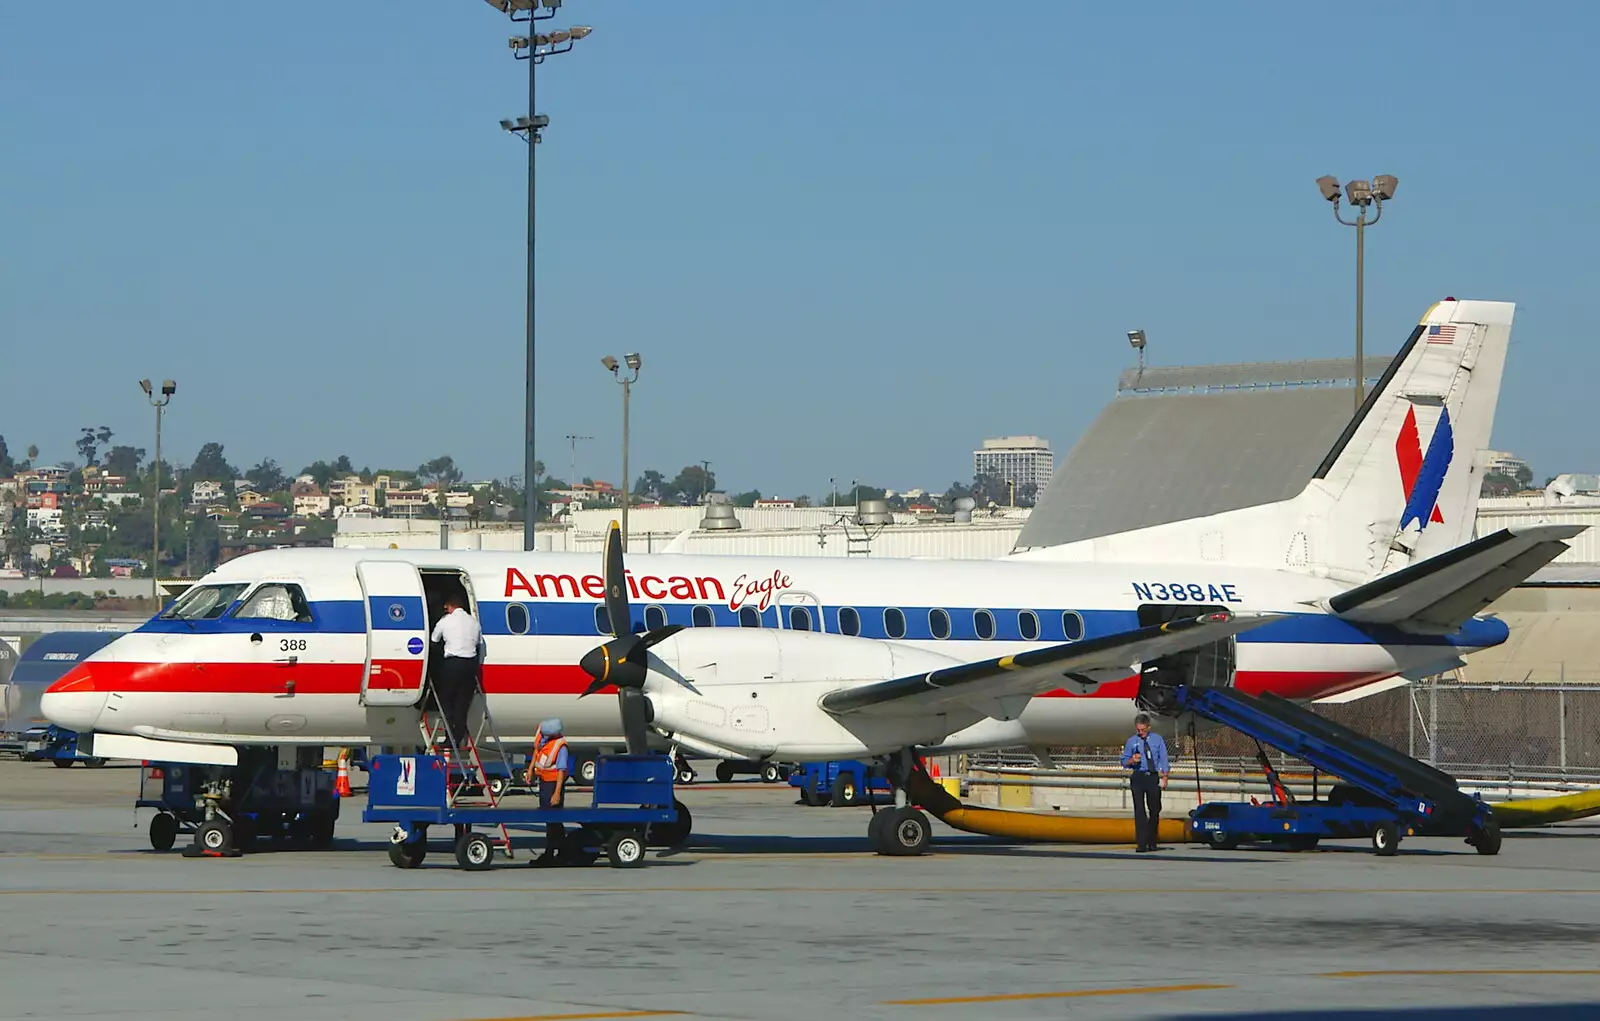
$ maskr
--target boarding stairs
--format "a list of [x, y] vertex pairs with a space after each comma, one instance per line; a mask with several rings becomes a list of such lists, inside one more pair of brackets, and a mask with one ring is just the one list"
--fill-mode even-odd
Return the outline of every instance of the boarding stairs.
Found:
[[[482, 702], [482, 715], [475, 730], [470, 728], [465, 741], [458, 745], [446, 724], [444, 711], [435, 685], [428, 683], [429, 697], [418, 720], [425, 748], [444, 759], [446, 769], [446, 803], [448, 808], [497, 808], [516, 777], [511, 762], [496, 728], [488, 702], [480, 687], [476, 698]], [[483, 749], [486, 742], [491, 745], [491, 756], [497, 757], [507, 782], [499, 791], [485, 768]], [[497, 826], [500, 836], [497, 842], [508, 859], [514, 857], [509, 828], [503, 823]]]

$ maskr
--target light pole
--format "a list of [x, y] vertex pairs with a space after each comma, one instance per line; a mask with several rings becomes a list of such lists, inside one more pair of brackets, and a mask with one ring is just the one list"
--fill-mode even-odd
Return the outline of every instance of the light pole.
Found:
[[1137, 381], [1142, 384], [1142, 376], [1145, 366], [1147, 338], [1144, 329], [1127, 331], [1126, 335], [1131, 347], [1136, 350], [1139, 362]]
[[638, 380], [642, 360], [636, 352], [624, 355], [624, 363], [629, 373], [621, 372], [622, 368], [614, 357], [608, 355], [601, 359], [601, 363], [623, 387], [622, 416], [622, 471], [620, 528], [623, 550], [627, 550], [628, 530], [628, 512], [630, 492], [629, 465], [629, 420], [631, 385]]
[[164, 407], [169, 403], [176, 390], [175, 380], [163, 379], [158, 396], [154, 391], [150, 379], [141, 379], [139, 385], [156, 412], [155, 452], [153, 466], [154, 470], [153, 519], [153, 540], [151, 569], [152, 597], [157, 611], [161, 606], [158, 581], [159, 569], [159, 532], [161, 485], [161, 427]]
[[[504, 130], [522, 136], [528, 145], [527, 188], [525, 341], [526, 348], [525, 399], [524, 515], [523, 549], [531, 552], [535, 547], [537, 512], [537, 477], [535, 469], [535, 269], [536, 153], [542, 129], [549, 125], [549, 118], [536, 112], [536, 68], [546, 57], [569, 52], [576, 41], [592, 33], [590, 26], [575, 26], [570, 29], [526, 36], [513, 36], [508, 41], [516, 59], [528, 61], [528, 110], [525, 116], [499, 122]], [[489, 4], [519, 23], [541, 21], [554, 17], [563, 0], [486, 0]]]
[[[1351, 205], [1357, 207], [1358, 213], [1354, 221], [1344, 219], [1340, 214], [1339, 205], [1341, 196], [1339, 180], [1332, 176], [1323, 176], [1316, 181], [1323, 197], [1332, 204], [1334, 215], [1338, 223], [1356, 228], [1355, 394], [1355, 409], [1358, 414], [1364, 400], [1364, 362], [1363, 339], [1364, 313], [1364, 229], [1370, 224], [1376, 224], [1381, 217], [1383, 202], [1393, 198], [1398, 182], [1397, 178], [1391, 175], [1378, 175], [1369, 182], [1365, 180], [1351, 180], [1345, 186], [1345, 194]], [[1374, 212], [1370, 222], [1367, 218], [1367, 207], [1372, 205]]]
[[595, 437], [584, 435], [568, 434], [564, 437], [569, 441], [571, 456], [568, 484], [570, 489], [577, 481], [576, 470], [576, 442], [591, 440]]

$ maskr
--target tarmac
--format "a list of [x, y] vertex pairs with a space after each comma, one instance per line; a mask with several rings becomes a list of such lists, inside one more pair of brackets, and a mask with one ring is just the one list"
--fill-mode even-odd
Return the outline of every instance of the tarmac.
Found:
[[360, 799], [346, 805], [333, 851], [260, 853], [230, 860], [195, 860], [149, 850], [146, 813], [132, 810], [139, 770], [115, 765], [97, 770], [2, 761], [0, 767], [0, 1014], [3, 1018], [441, 1021], [662, 1017], [815, 1021], [819, 1018], [907, 1019], [1394, 1017], [1600, 1017], [1600, 823], [1589, 821], [1507, 835], [1499, 857], [1481, 857], [1455, 839], [1408, 839], [1397, 858], [1377, 858], [1363, 842], [1333, 843], [1316, 852], [1216, 851], [1189, 845], [1146, 856], [1122, 848], [1011, 845], [937, 829], [934, 855], [911, 859], [880, 858], [866, 851], [867, 809], [801, 808], [785, 785], [700, 783], [682, 790], [697, 822], [688, 848], [652, 852], [645, 868], [526, 869], [527, 853], [488, 872], [462, 873], [441, 845], [418, 871], [395, 870], [385, 855], [386, 827], [359, 824]]

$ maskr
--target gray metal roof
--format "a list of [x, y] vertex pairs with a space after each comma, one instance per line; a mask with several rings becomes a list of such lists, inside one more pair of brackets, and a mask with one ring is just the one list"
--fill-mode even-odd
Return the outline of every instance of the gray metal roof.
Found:
[[[1132, 370], [1123, 374], [1118, 393], [1069, 452], [1019, 535], [1018, 548], [1049, 546], [1291, 498], [1304, 487], [1353, 414], [1353, 363], [1349, 358], [1308, 361]], [[1365, 374], [1378, 376], [1393, 358], [1379, 355], [1365, 360]]]

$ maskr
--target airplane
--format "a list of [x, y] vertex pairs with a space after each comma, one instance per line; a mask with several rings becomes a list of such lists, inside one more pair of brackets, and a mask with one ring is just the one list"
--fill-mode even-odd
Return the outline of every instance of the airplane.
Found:
[[[1173, 684], [1221, 684], [1308, 701], [1394, 676], [1421, 677], [1462, 665], [1464, 656], [1507, 640], [1506, 624], [1478, 612], [1562, 551], [1581, 526], [1518, 526], [1472, 541], [1473, 518], [1515, 305], [1449, 298], [1431, 306], [1302, 492], [1284, 501], [984, 561], [788, 558], [667, 554], [625, 557], [614, 526], [600, 566], [588, 554], [339, 549], [262, 551], [222, 564], [145, 624], [79, 665], [43, 695], [43, 712], [62, 727], [90, 733], [94, 755], [231, 764], [234, 745], [417, 745], [433, 621], [446, 591], [465, 592], [485, 632], [484, 692], [503, 743], [529, 743], [541, 719], [560, 715], [570, 741], [621, 741], [633, 752], [663, 739], [698, 755], [759, 760], [877, 759], [902, 793], [919, 755], [1020, 745], [1099, 745], [1121, 741], [1135, 704], [1169, 712]], [[902, 802], [868, 830], [880, 854], [920, 854], [930, 836], [926, 816]]]

